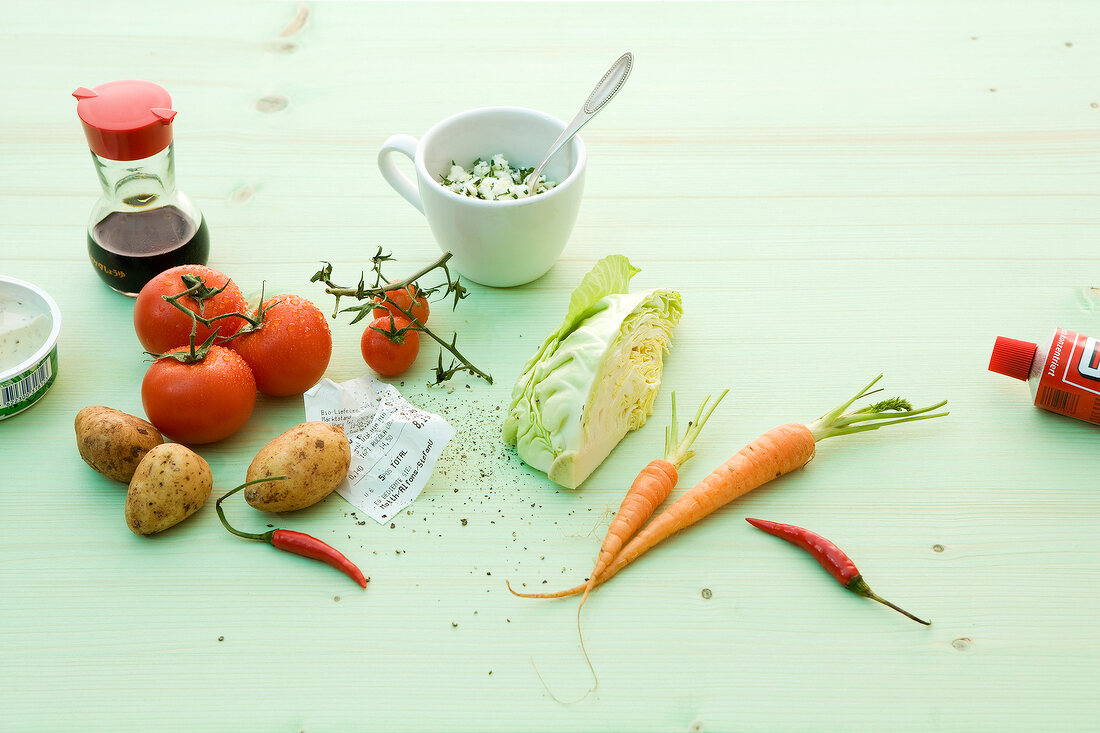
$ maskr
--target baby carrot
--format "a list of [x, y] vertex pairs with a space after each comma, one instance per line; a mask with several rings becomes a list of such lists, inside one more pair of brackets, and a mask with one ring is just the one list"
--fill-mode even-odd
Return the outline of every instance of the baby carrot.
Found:
[[[817, 442], [829, 438], [877, 429], [889, 425], [944, 416], [947, 412], [932, 413], [947, 401], [914, 410], [909, 402], [900, 398], [888, 399], [860, 409], [848, 411], [854, 402], [874, 392], [871, 388], [882, 378], [881, 374], [854, 397], [810, 424], [789, 423], [770, 430], [749, 444], [672, 504], [628, 542], [609, 565], [594, 580], [596, 585], [602, 584], [651, 548], [681, 530], [697, 522], [733, 500], [770, 481], [803, 466], [814, 456]], [[593, 584], [591, 577], [587, 582], [556, 593], [533, 594], [529, 597], [548, 598], [572, 596], [583, 592]]]
[[665, 458], [652, 461], [639, 474], [626, 494], [614, 521], [610, 525], [596, 564], [585, 589], [580, 605], [583, 605], [596, 580], [611, 563], [627, 541], [631, 539], [660, 504], [668, 497], [678, 480], [678, 469], [696, 454], [690, 448], [713, 412], [729, 391], [725, 390], [704, 414], [710, 399], [709, 394], [700, 406], [693, 421], [689, 421], [683, 440], [679, 439], [675, 403], [675, 393], [672, 394], [672, 423], [666, 430]]
[[[635, 479], [625, 496], [615, 517], [608, 529], [578, 609], [578, 614], [596, 580], [611, 563], [622, 548], [636, 533], [659, 505], [668, 497], [678, 480], [678, 469], [696, 454], [690, 448], [711, 415], [729, 391], [725, 390], [707, 411], [710, 395], [704, 399], [693, 420], [688, 423], [684, 437], [680, 439], [677, 418], [675, 393], [672, 393], [672, 410], [671, 425], [666, 428], [664, 458], [654, 460], [645, 466]], [[509, 584], [509, 590], [515, 595], [523, 597], [541, 597], [537, 594], [525, 594], [516, 592]]]
[[[628, 490], [614, 519], [610, 524], [577, 611], [577, 626], [582, 651], [595, 680], [595, 672], [588, 656], [580, 630], [580, 612], [596, 580], [610, 564], [626, 542], [630, 540], [663, 501], [668, 497], [678, 480], [678, 469], [695, 455], [691, 447], [711, 415], [728, 392], [726, 389], [708, 409], [709, 395], [704, 399], [693, 420], [688, 422], [684, 437], [680, 439], [677, 418], [675, 392], [671, 394], [672, 408], [671, 425], [666, 427], [664, 458], [653, 460], [642, 469]], [[522, 597], [540, 597], [535, 594], [518, 593], [506, 582], [509, 590], [515, 595]], [[597, 688], [598, 679], [586, 695]]]

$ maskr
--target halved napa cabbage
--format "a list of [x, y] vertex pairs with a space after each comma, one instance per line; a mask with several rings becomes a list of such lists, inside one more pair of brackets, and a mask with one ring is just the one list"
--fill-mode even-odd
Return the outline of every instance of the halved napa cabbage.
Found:
[[516, 445], [519, 456], [531, 466], [546, 472], [551, 481], [575, 490], [629, 432], [645, 424], [659, 389], [664, 354], [670, 347], [672, 332], [682, 314], [680, 293], [662, 288], [631, 294], [627, 292], [629, 280], [638, 272], [623, 255], [614, 255], [600, 260], [572, 294], [568, 315], [559, 330], [552, 334], [527, 364], [513, 389], [510, 409], [503, 428], [504, 442]]

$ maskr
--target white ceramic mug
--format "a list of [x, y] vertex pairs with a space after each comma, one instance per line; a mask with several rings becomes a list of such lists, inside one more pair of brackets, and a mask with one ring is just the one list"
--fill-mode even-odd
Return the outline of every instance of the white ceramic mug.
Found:
[[[462, 112], [437, 123], [419, 139], [401, 133], [386, 140], [378, 154], [378, 165], [386, 181], [403, 197], [423, 213], [441, 250], [454, 254], [451, 261], [462, 276], [486, 286], [507, 287], [528, 283], [546, 273], [559, 257], [569, 237], [577, 215], [583, 191], [586, 157], [585, 146], [577, 135], [553, 159], [543, 173], [548, 181], [557, 181], [556, 187], [531, 197], [493, 202], [461, 195], [444, 188], [439, 178], [450, 171], [452, 160], [468, 170], [477, 158], [487, 159], [501, 153], [514, 168], [534, 167], [565, 128], [565, 123], [549, 115], [530, 109], [511, 107], [489, 107]], [[401, 153], [415, 162], [416, 184], [399, 171], [391, 153]]]

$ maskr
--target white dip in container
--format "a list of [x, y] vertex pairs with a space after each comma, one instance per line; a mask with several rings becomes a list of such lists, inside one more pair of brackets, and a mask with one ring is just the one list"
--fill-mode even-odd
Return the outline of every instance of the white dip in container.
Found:
[[30, 283], [0, 275], [0, 421], [28, 409], [39, 400], [54, 382], [57, 372], [57, 346], [61, 325], [61, 314], [55, 302], [45, 291]]

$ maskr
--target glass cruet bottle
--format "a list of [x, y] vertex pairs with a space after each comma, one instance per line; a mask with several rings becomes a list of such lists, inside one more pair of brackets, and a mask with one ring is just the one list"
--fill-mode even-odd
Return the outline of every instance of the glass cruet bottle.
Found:
[[206, 264], [209, 253], [209, 234], [201, 212], [176, 185], [172, 125], [175, 115], [168, 92], [155, 83], [137, 80], [120, 80], [89, 89], [80, 87], [73, 94], [103, 193], [92, 210], [87, 229], [87, 248], [93, 267], [101, 279], [118, 292], [135, 297], [147, 281], [164, 270], [183, 264]]

